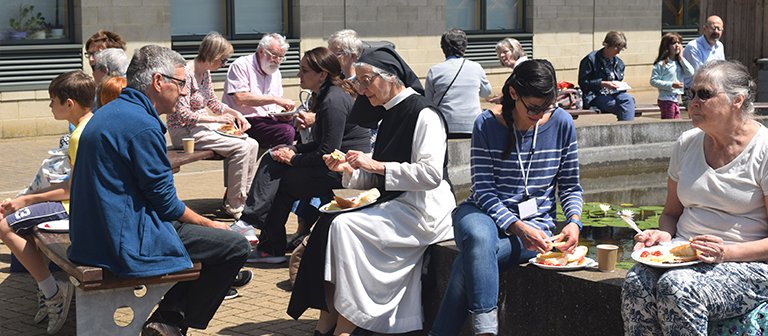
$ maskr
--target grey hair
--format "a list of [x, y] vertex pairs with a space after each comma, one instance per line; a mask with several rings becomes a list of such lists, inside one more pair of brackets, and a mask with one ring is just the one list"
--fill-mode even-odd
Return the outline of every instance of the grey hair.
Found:
[[263, 50], [268, 48], [272, 43], [272, 41], [277, 41], [281, 49], [286, 51], [289, 49], [289, 45], [287, 42], [285, 37], [279, 34], [275, 33], [269, 33], [264, 35], [261, 39], [257, 48]]
[[149, 88], [152, 82], [152, 78], [155, 73], [159, 73], [168, 76], [175, 76], [175, 72], [177, 68], [186, 66], [186, 61], [179, 53], [168, 48], [157, 45], [146, 45], [137, 50], [134, 54], [126, 73], [127, 77], [127, 86], [142, 92]]
[[757, 87], [746, 66], [737, 61], [712, 60], [703, 65], [695, 72], [693, 82], [697, 84], [703, 83], [713, 86], [715, 90], [725, 93], [728, 99], [730, 103], [739, 96], [744, 97], [744, 101], [741, 107], [741, 114], [742, 120], [753, 119], [755, 114], [754, 101]]
[[345, 29], [336, 32], [331, 35], [328, 40], [328, 46], [330, 47], [335, 45], [340, 47], [347, 56], [354, 54], [359, 57], [362, 53], [364, 48], [363, 43], [359, 38], [357, 32], [351, 29]]
[[384, 80], [395, 84], [399, 86], [405, 86], [402, 80], [396, 75], [388, 72], [384, 70], [370, 64], [362, 62], [355, 62], [353, 65], [354, 68], [362, 67], [360, 68], [369, 68], [373, 72], [379, 74]]
[[107, 48], [96, 53], [95, 58], [95, 62], [93, 66], [93, 70], [101, 71], [111, 76], [125, 76], [128, 67], [130, 62], [130, 59], [122, 48]]
[[506, 38], [496, 43], [496, 52], [498, 57], [502, 48], [506, 48], [511, 50], [514, 58], [516, 60], [522, 57], [527, 56], [525, 51], [519, 41], [513, 38]]

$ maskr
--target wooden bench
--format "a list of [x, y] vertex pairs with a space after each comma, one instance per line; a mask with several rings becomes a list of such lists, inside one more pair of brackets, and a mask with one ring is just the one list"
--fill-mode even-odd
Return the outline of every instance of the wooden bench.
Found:
[[193, 153], [189, 154], [180, 149], [169, 148], [167, 151], [167, 156], [171, 164], [172, 171], [174, 174], [179, 172], [182, 165], [202, 160], [221, 160], [225, 159], [211, 150], [195, 150]]
[[[68, 233], [51, 233], [37, 230], [34, 234], [34, 239], [38, 249], [68, 274], [70, 281], [75, 285], [76, 311], [76, 325], [77, 335], [138, 335], [143, 325], [155, 306], [170, 288], [180, 281], [190, 281], [198, 278], [201, 267], [199, 262], [194, 263], [192, 268], [178, 272], [154, 277], [136, 278], [121, 278], [99, 267], [77, 265], [67, 258], [67, 252], [70, 242]], [[115, 321], [115, 315], [130, 312], [133, 316], [127, 325], [118, 325]], [[128, 318], [121, 317], [121, 322]]]
[[[644, 104], [640, 105], [635, 105], [635, 117], [641, 117], [643, 113], [649, 113], [660, 112], [658, 105], [654, 104]], [[598, 114], [602, 113], [598, 110], [588, 109], [580, 109], [576, 110], [567, 110], [571, 115], [574, 120], [577, 119], [581, 115]], [[685, 107], [681, 105], [680, 110], [685, 112]]]

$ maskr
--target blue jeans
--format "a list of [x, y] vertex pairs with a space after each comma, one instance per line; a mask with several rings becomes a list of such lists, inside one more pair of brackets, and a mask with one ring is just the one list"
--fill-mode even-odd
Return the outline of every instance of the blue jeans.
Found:
[[598, 108], [602, 113], [611, 113], [616, 115], [619, 121], [629, 121], [634, 120], [635, 114], [635, 105], [634, 98], [626, 92], [620, 92], [615, 94], [605, 95], [598, 95], [591, 101], [590, 105]]
[[458, 206], [452, 214], [454, 229], [455, 241], [460, 251], [453, 265], [447, 289], [431, 331], [429, 335], [458, 335], [468, 314], [472, 316], [472, 326], [475, 334], [486, 333], [496, 334], [498, 325], [497, 314], [497, 307], [499, 288], [499, 274], [501, 270], [517, 266], [535, 256], [536, 252], [525, 249], [521, 240], [515, 236], [508, 236], [499, 230], [494, 220], [483, 211], [472, 204], [465, 203]]

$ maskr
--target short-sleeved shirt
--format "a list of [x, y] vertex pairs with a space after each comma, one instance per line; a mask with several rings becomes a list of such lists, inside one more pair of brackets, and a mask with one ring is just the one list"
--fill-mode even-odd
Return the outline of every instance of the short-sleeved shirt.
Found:
[[283, 95], [282, 78], [279, 70], [270, 75], [263, 72], [259, 63], [256, 53], [249, 55], [240, 57], [233, 62], [229, 68], [224, 86], [224, 93], [222, 102], [232, 108], [241, 112], [244, 116], [249, 117], [259, 116], [264, 117], [268, 116], [269, 112], [277, 110], [277, 104], [272, 104], [257, 106], [238, 105], [231, 94], [241, 92], [248, 92], [256, 95], [282, 97]]
[[768, 191], [768, 130], [763, 125], [743, 151], [732, 162], [713, 170], [706, 161], [703, 148], [704, 132], [697, 128], [687, 131], [681, 135], [674, 146], [668, 172], [670, 178], [677, 182], [677, 195], [685, 209], [677, 222], [677, 236], [687, 239], [697, 235], [708, 234], [720, 237], [727, 243], [753, 241], [768, 237], [768, 214], [766, 214], [765, 197]]
[[[70, 176], [74, 167], [78, 146], [81, 133], [90, 119], [91, 117], [90, 115], [79, 122], [78, 124], [71, 133], [69, 138], [68, 157], [69, 163], [71, 168], [70, 171]], [[63, 200], [61, 202], [65, 210], [65, 211], [69, 212], [69, 200]]]

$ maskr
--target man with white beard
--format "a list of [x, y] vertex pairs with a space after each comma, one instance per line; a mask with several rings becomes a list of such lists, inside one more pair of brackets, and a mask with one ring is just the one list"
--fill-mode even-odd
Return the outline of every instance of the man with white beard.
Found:
[[241, 112], [251, 124], [251, 128], [246, 131], [249, 136], [257, 141], [262, 148], [270, 148], [276, 145], [285, 144], [290, 145], [294, 143], [295, 130], [290, 119], [281, 119], [270, 116], [269, 112], [276, 112], [281, 110], [290, 111], [294, 109], [296, 103], [289, 99], [283, 98], [282, 78], [278, 68], [285, 58], [286, 53], [289, 46], [284, 37], [274, 33], [264, 35], [260, 41], [255, 53], [237, 58], [230, 66], [224, 88], [224, 94], [222, 101], [230, 107]]

